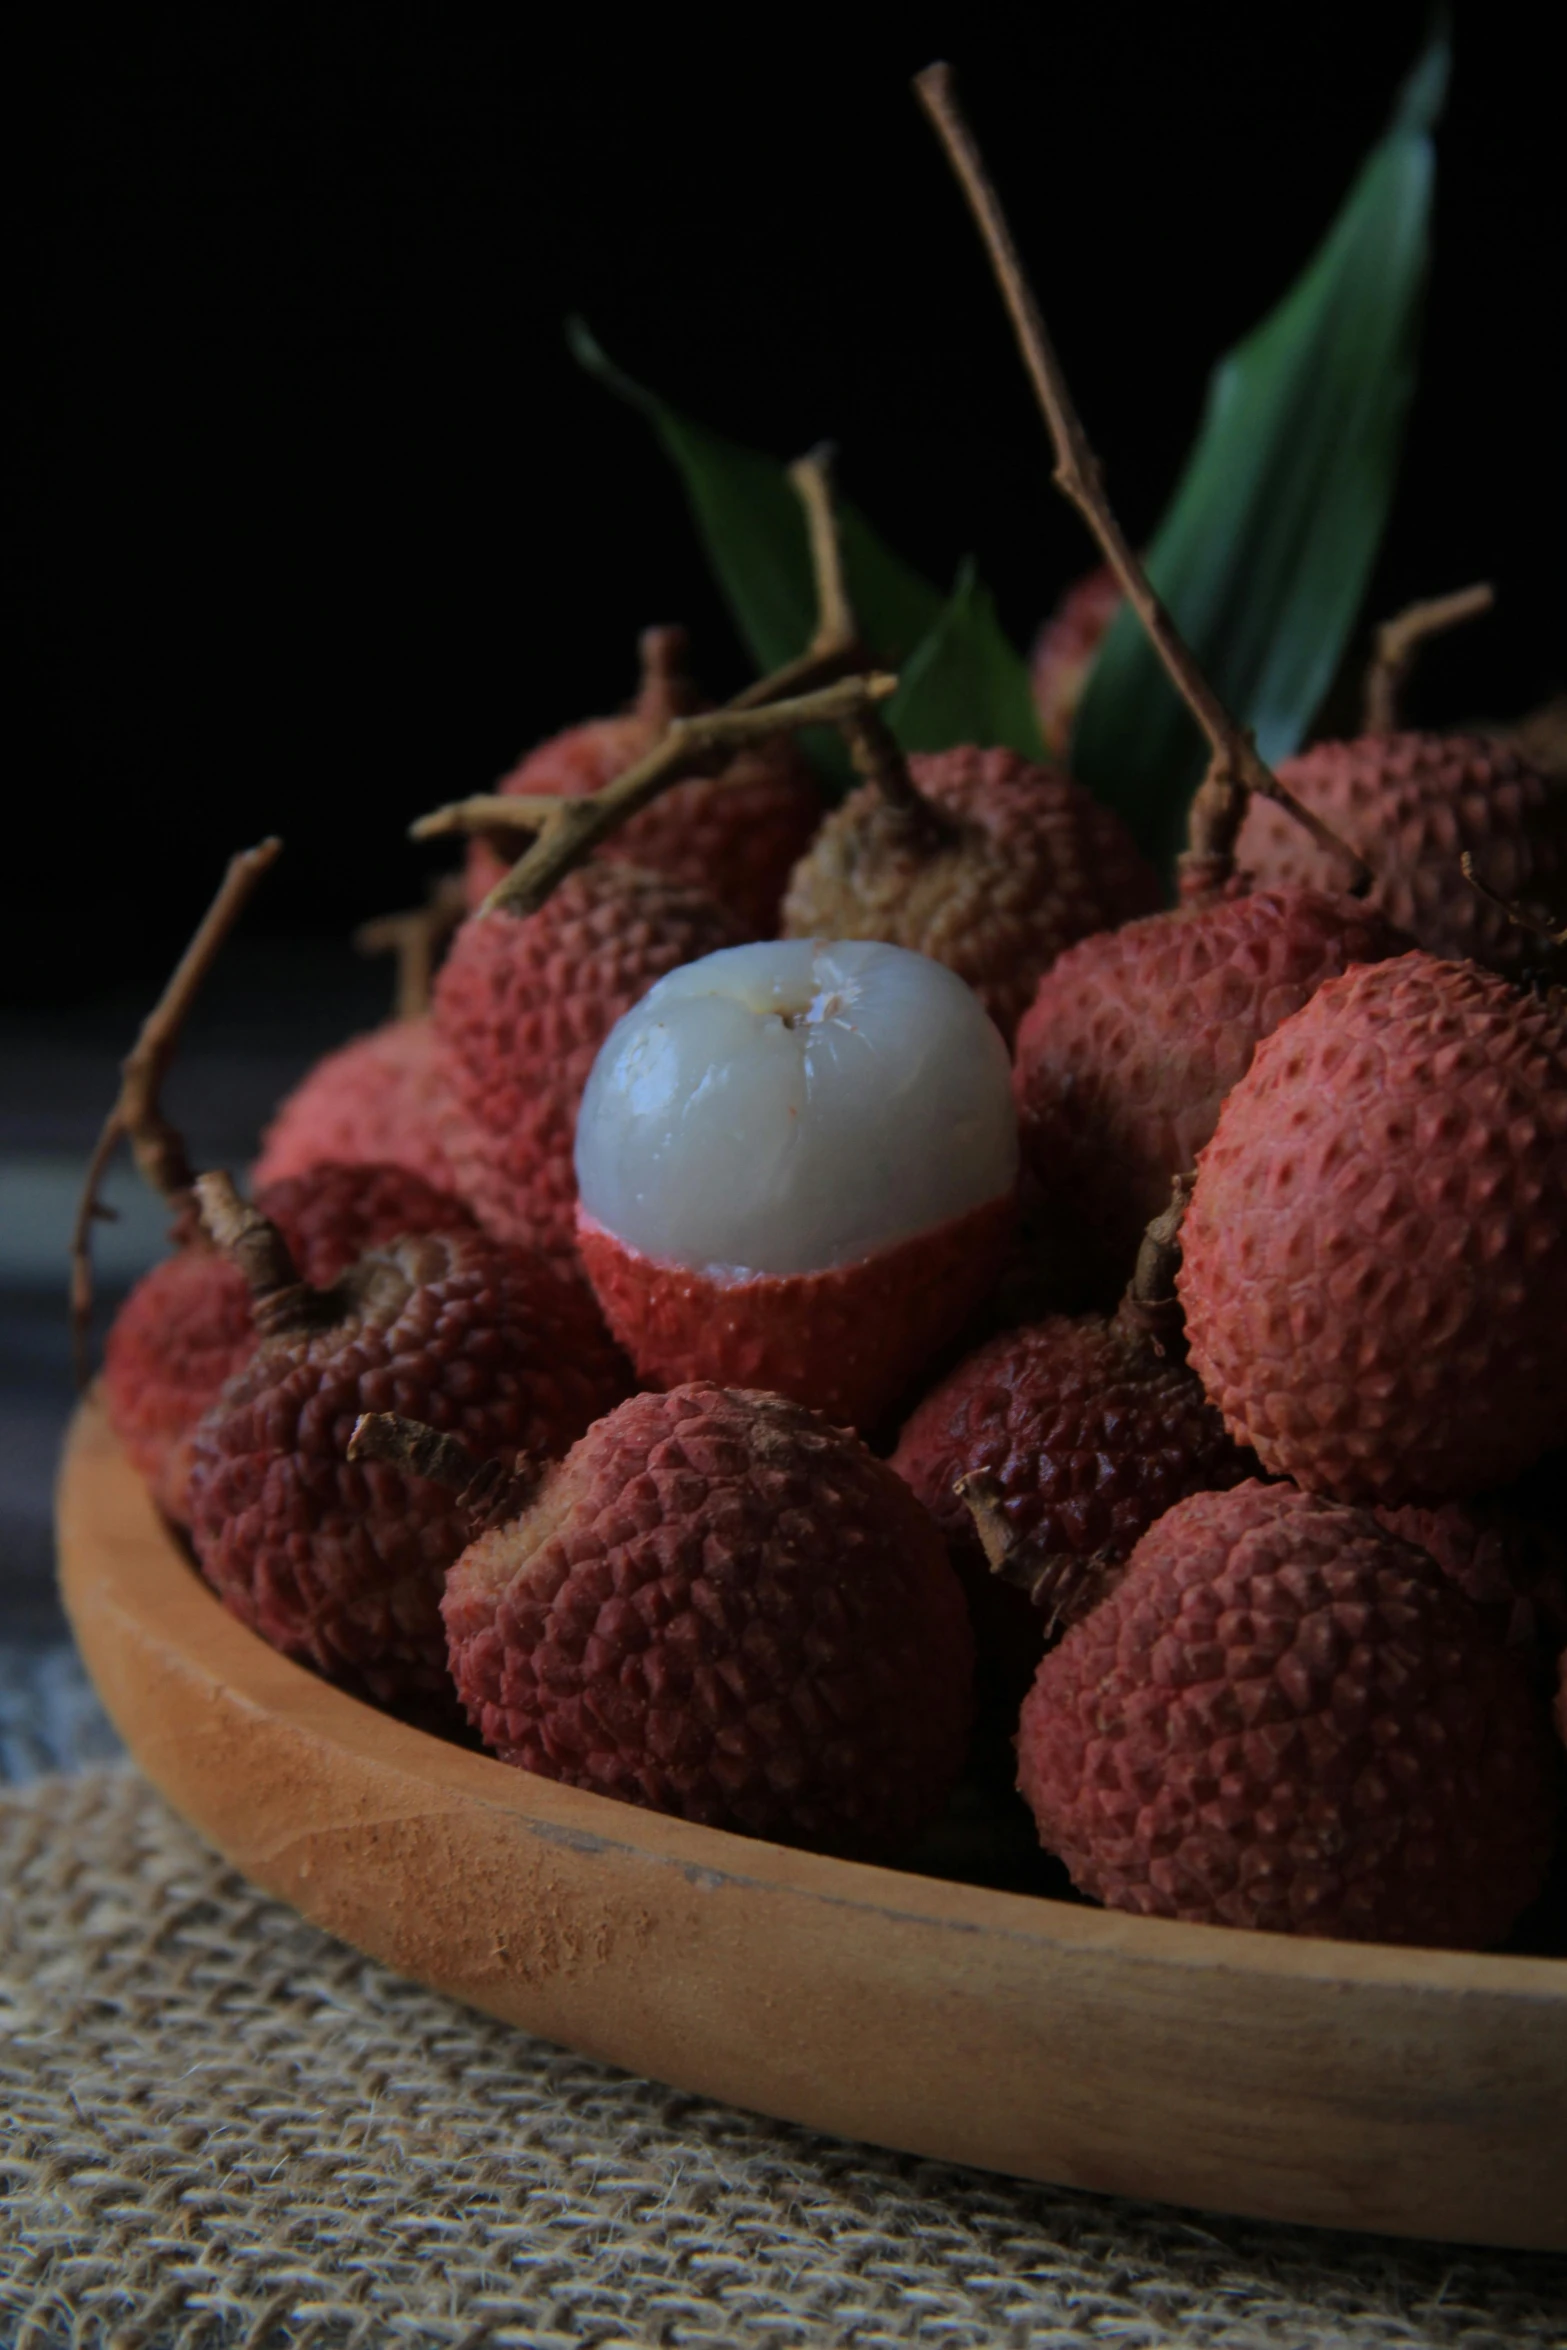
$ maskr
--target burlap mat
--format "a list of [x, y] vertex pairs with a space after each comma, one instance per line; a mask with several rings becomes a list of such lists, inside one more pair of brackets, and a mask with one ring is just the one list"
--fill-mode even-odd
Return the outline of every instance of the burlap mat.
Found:
[[201, 1845], [132, 1771], [104, 1766], [0, 1793], [0, 2336], [7, 2349], [350, 2350], [350, 2346], [690, 2345], [692, 2350], [785, 2350], [796, 2344], [1022, 2346], [1198, 2344], [1237, 2350], [1323, 2345], [1561, 2346], [1567, 2339], [1567, 2262], [1272, 2229], [1027, 2186], [819, 2138], [613, 2074], [400, 1982], [256, 1893]]

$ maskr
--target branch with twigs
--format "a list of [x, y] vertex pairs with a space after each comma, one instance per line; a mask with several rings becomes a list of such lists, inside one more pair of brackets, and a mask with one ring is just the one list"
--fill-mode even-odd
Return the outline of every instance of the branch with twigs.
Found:
[[1182, 862], [1183, 887], [1211, 887], [1226, 877], [1249, 794], [1255, 793], [1277, 802], [1319, 842], [1345, 860], [1363, 889], [1371, 879], [1362, 861], [1286, 789], [1259, 755], [1251, 735], [1227, 711], [1154, 588], [1109, 505], [1097, 456], [1090, 445], [977, 143], [959, 105], [950, 66], [936, 62], [916, 77], [914, 88], [947, 153], [982, 237], [1055, 450], [1054, 482], [1088, 525], [1179, 694], [1208, 742], [1211, 763], [1191, 810], [1189, 845]]
[[418, 1018], [428, 1011], [435, 965], [443, 944], [467, 913], [466, 895], [460, 875], [444, 875], [432, 884], [425, 905], [370, 919], [355, 930], [351, 942], [358, 953], [370, 957], [391, 952], [396, 958], [395, 1018]]
[[1446, 595], [1416, 602], [1378, 626], [1363, 686], [1363, 726], [1366, 732], [1391, 732], [1399, 725], [1399, 697], [1418, 652], [1428, 639], [1486, 613], [1495, 603], [1495, 592], [1490, 583], [1481, 582]]
[[182, 1138], [161, 1112], [160, 1095], [183, 1025], [228, 935], [263, 876], [281, 854], [282, 842], [274, 837], [232, 857], [216, 895], [122, 1065], [120, 1089], [91, 1154], [73, 1226], [70, 1253], [70, 1309], [78, 1380], [85, 1385], [87, 1336], [92, 1308], [91, 1234], [94, 1223], [111, 1215], [98, 1197], [108, 1166], [121, 1140], [129, 1141], [142, 1178], [172, 1206], [178, 1206], [190, 1195], [195, 1179]]

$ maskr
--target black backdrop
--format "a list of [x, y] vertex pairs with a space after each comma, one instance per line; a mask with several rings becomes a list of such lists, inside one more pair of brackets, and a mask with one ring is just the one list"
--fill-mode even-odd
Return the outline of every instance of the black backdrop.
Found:
[[[937, 578], [973, 549], [1019, 641], [1089, 555], [1078, 525], [1048, 491], [1044, 446], [966, 217], [906, 85], [914, 68], [945, 52], [1004, 187], [1117, 502], [1135, 534], [1155, 520], [1193, 429], [1208, 363], [1280, 293], [1326, 225], [1422, 37], [1426, 6], [905, 7], [879, 41], [849, 12], [739, 13], [701, 41], [680, 19], [529, 10], [279, 8], [214, 4], [67, 25], [34, 111], [39, 155], [25, 210], [37, 305], [20, 340], [22, 520], [5, 989], [11, 1002], [64, 1003], [162, 970], [232, 845], [278, 828], [291, 851], [253, 920], [275, 935], [331, 932], [416, 890], [422, 863], [400, 835], [420, 807], [488, 783], [528, 740], [624, 698], [640, 624], [685, 617], [715, 690], [745, 673], [671, 478], [644, 425], [575, 369], [560, 324], [576, 307], [622, 364], [715, 426], [785, 455], [830, 434], [847, 488]], [[1436, 261], [1417, 409], [1375, 607], [1492, 575], [1503, 606], [1427, 666], [1416, 712], [1436, 720], [1519, 709], [1562, 680], [1562, 180], [1558, 80], [1529, 49], [1522, 10], [1459, 6], [1455, 84], [1440, 147]]]

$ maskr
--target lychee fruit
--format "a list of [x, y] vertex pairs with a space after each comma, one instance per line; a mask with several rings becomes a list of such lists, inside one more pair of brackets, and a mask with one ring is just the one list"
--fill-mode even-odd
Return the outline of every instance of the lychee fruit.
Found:
[[253, 1356], [195, 1429], [188, 1486], [190, 1533], [202, 1571], [231, 1611], [275, 1647], [354, 1690], [404, 1710], [438, 1709], [451, 1700], [439, 1606], [445, 1571], [470, 1536], [446, 1489], [377, 1462], [355, 1467], [343, 1457], [351, 1430], [362, 1412], [399, 1409], [461, 1438], [478, 1460], [517, 1453], [558, 1454], [626, 1392], [625, 1372], [581, 1283], [565, 1280], [537, 1255], [466, 1230], [402, 1239], [366, 1255], [328, 1291], [303, 1284], [275, 1226], [239, 1204], [225, 1178], [205, 1176], [197, 1184], [209, 1228], [246, 1271], [261, 1339]]
[[1122, 591], [1108, 563], [1072, 583], [1038, 633], [1029, 657], [1030, 681], [1046, 752], [1051, 757], [1068, 763], [1077, 714], [1099, 649], [1122, 604]]
[[1248, 1073], [1225, 1099], [1184, 1221], [1179, 1285], [1192, 1363], [1232, 1432], [1271, 1469], [1346, 1501], [1444, 1500], [1503, 1486], [1567, 1432], [1567, 1011], [1559, 997], [1524, 994], [1493, 973], [1414, 952], [1330, 979], [1260, 1047]]
[[[790, 869], [809, 843], [821, 816], [821, 798], [811, 768], [790, 737], [781, 734], [739, 749], [719, 773], [682, 782], [630, 818], [595, 854], [635, 865], [708, 893], [730, 910], [743, 937], [772, 936]], [[501, 794], [579, 798], [599, 791], [652, 749], [673, 717], [691, 715], [707, 706], [684, 671], [685, 635], [678, 628], [657, 628], [642, 636], [642, 689], [629, 713], [573, 726], [534, 748], [495, 788]], [[477, 839], [468, 847], [467, 882], [470, 904], [477, 906], [507, 870], [491, 847]]]
[[1516, 1505], [1522, 1491], [1510, 1495], [1428, 1505], [1377, 1506], [1373, 1514], [1387, 1530], [1427, 1551], [1471, 1603], [1486, 1613], [1509, 1644], [1524, 1649], [1532, 1665], [1549, 1672], [1567, 1640], [1567, 1542], [1540, 1517]]
[[1248, 1067], [1258, 1043], [1300, 1008], [1323, 982], [1353, 965], [1397, 953], [1403, 943], [1382, 920], [1352, 899], [1311, 889], [1263, 890], [1154, 915], [1071, 946], [1041, 980], [1018, 1034], [1014, 1080], [1022, 1148], [1046, 1199], [1095, 1260], [1107, 1287], [1127, 1278], [1143, 1228], [1168, 1200], [1171, 1178], [1190, 1169], [1214, 1128], [1221, 1102]]
[[[1477, 879], [1502, 900], [1553, 904], [1567, 885], [1567, 803], [1515, 746], [1487, 737], [1404, 731], [1367, 734], [1353, 740], [1321, 742], [1279, 766], [1278, 780], [1369, 865], [1373, 879], [1368, 901], [1431, 955], [1471, 959], [1503, 972], [1516, 972], [1538, 953], [1527, 934], [1496, 904], [1467, 883], [1459, 860], [1470, 851]], [[1256, 797], [1247, 812], [1236, 846], [1236, 863], [1260, 886], [1343, 887], [1344, 864], [1276, 803]]]
[[1121, 820], [1059, 769], [1031, 762], [1012, 750], [966, 746], [906, 761], [914, 796], [906, 803], [871, 782], [860, 785], [825, 822], [791, 877], [781, 920], [785, 937], [881, 940], [923, 953], [950, 967], [974, 989], [1009, 1043], [1042, 972], [1075, 940], [1151, 910], [1160, 902], [1157, 882]]
[[1043, 1659], [1023, 1709], [1018, 1737], [1019, 1783], [1047, 1848], [1062, 1857], [1079, 1888], [1116, 1908], [1210, 1924], [1445, 1947], [1485, 1947], [1500, 1941], [1540, 1888], [1548, 1871], [1556, 1782], [1543, 1710], [1522, 1666], [1425, 1554], [1389, 1535], [1370, 1513], [1256, 1481], [1180, 1501], [1142, 1537], [1118, 1586]]
[[397, 1164], [449, 1194], [457, 1188], [441, 1134], [448, 1107], [443, 1058], [430, 1018], [395, 1019], [325, 1055], [281, 1104], [264, 1134], [251, 1179], [259, 1186], [300, 1174], [327, 1162]]
[[539, 910], [522, 918], [505, 911], [471, 916], [458, 933], [436, 983], [434, 1017], [444, 1053], [453, 1109], [443, 1129], [457, 1188], [489, 1232], [574, 1262], [574, 1140], [579, 1103], [600, 1046], [618, 1019], [672, 969], [735, 941], [736, 925], [716, 901], [686, 884], [621, 864], [589, 863], [570, 873]]
[[908, 951], [871, 942], [778, 941], [718, 953], [670, 974], [616, 1026], [596, 1061], [577, 1125], [578, 1245], [607, 1319], [645, 1379], [672, 1386], [698, 1378], [771, 1389], [859, 1427], [874, 1426], [932, 1354], [955, 1335], [999, 1269], [1010, 1227], [1017, 1158], [1006, 1049], [974, 994], [946, 968]]
[[[189, 1227], [189, 1210], [176, 1221], [177, 1253], [143, 1274], [125, 1299], [107, 1336], [103, 1370], [104, 1403], [112, 1427], [165, 1513], [177, 1523], [185, 1522], [190, 1437], [199, 1419], [256, 1347], [250, 1292], [242, 1272]], [[333, 1281], [365, 1251], [404, 1235], [473, 1229], [473, 1217], [457, 1199], [400, 1165], [326, 1165], [267, 1184], [257, 1196], [257, 1208], [278, 1225], [305, 1281], [324, 1287]]]
[[909, 1843], [941, 1808], [962, 1766], [971, 1706], [972, 1649], [962, 1596], [935, 1527], [904, 1484], [853, 1437], [781, 1397], [696, 1383], [632, 1397], [588, 1430], [519, 1516], [478, 1536], [448, 1574], [443, 1608], [453, 1677], [470, 1720], [501, 1759], [574, 1786], [713, 1826], [843, 1853], [876, 1855]]

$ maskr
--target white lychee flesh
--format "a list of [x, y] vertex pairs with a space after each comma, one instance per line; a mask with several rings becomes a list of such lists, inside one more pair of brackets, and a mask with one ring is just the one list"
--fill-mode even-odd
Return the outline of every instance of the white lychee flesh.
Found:
[[879, 942], [799, 940], [760, 943], [720, 951], [668, 973], [611, 1031], [598, 1055], [579, 1114], [575, 1164], [584, 1212], [622, 1242], [652, 1258], [730, 1279], [815, 1272], [855, 1262], [1006, 1195], [1015, 1183], [1018, 1150], [1007, 1049], [974, 992], [950, 970], [922, 955]]

